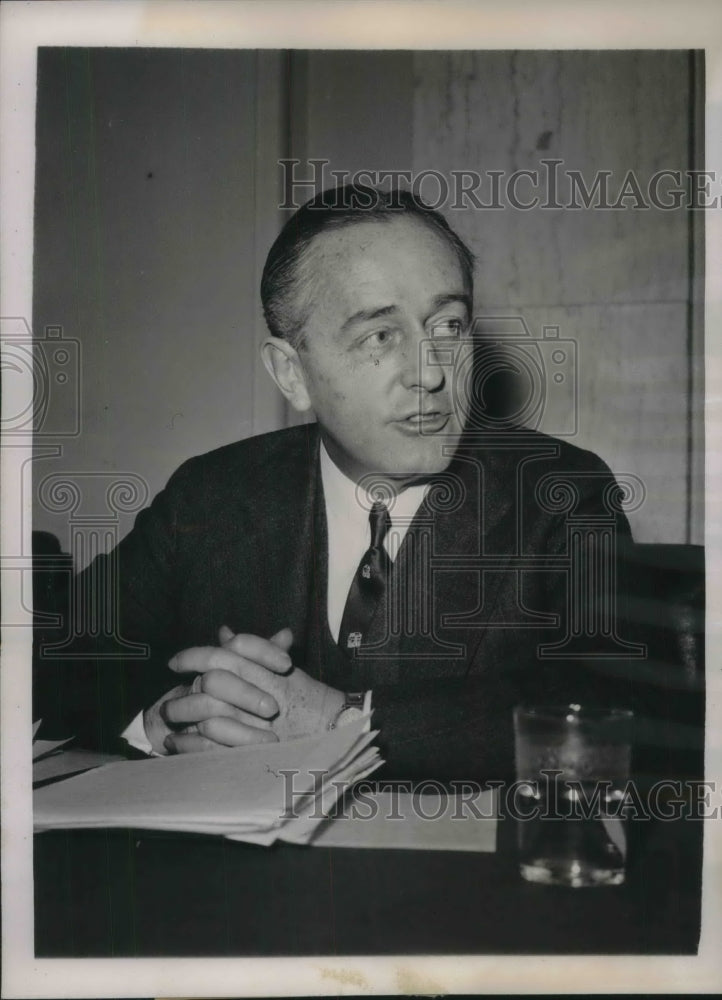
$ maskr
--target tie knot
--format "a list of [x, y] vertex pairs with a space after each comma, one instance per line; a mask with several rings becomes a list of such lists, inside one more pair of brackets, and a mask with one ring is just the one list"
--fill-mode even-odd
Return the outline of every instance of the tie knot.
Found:
[[391, 525], [391, 521], [388, 508], [383, 502], [379, 501], [374, 503], [369, 515], [371, 539], [371, 548], [380, 548]]

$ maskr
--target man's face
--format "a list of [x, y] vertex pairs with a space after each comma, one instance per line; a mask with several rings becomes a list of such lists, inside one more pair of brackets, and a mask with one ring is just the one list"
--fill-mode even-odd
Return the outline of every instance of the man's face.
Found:
[[[345, 474], [357, 481], [368, 472], [404, 478], [434, 474], [447, 468], [463, 429], [452, 395], [451, 370], [436, 363], [463, 337], [470, 320], [470, 289], [465, 287], [459, 259], [446, 240], [417, 219], [402, 217], [384, 222], [365, 222], [322, 234], [312, 244], [300, 275], [301, 301], [306, 303], [306, 320], [299, 355], [306, 389], [330, 456]], [[432, 337], [438, 341], [438, 356], [433, 349], [420, 351], [421, 342]]]

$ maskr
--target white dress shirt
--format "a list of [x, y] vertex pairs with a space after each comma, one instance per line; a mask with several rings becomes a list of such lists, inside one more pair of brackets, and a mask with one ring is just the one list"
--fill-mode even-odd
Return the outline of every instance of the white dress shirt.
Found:
[[[335, 465], [322, 442], [320, 457], [328, 532], [327, 615], [329, 628], [333, 638], [337, 641], [344, 609], [351, 584], [362, 557], [371, 544], [369, 514], [373, 499], [365, 496], [363, 491]], [[408, 487], [389, 501], [390, 527], [383, 545], [393, 563], [410, 525], [426, 493], [427, 485]]]
[[[369, 511], [371, 502], [357, 487], [356, 483], [345, 475], [331, 459], [323, 443], [320, 448], [321, 473], [328, 530], [327, 615], [330, 633], [337, 642], [344, 609], [352, 581], [362, 557], [370, 545]], [[390, 559], [394, 561], [410, 525], [426, 493], [427, 485], [407, 487], [389, 501], [390, 525], [384, 544]], [[151, 753], [151, 746], [146, 736], [141, 711], [121, 735], [132, 746], [146, 753]], [[365, 711], [370, 709], [370, 692], [366, 692]]]

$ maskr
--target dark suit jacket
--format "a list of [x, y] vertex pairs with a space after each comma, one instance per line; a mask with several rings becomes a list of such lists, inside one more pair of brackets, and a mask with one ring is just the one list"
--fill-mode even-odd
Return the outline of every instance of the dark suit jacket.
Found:
[[[513, 432], [464, 445], [422, 503], [394, 564], [391, 592], [408, 598], [409, 611], [389, 636], [383, 613], [372, 624], [373, 655], [350, 660], [332, 641], [326, 619], [327, 538], [315, 424], [248, 439], [185, 462], [110, 557], [102, 557], [78, 578], [75, 594], [80, 606], [94, 592], [112, 612], [113, 621], [38, 657], [37, 714], [56, 719], [54, 728], [75, 732], [84, 744], [116, 748], [117, 735], [138, 712], [179, 681], [165, 666], [171, 654], [189, 646], [216, 644], [218, 626], [267, 636], [288, 625], [294, 630], [294, 662], [330, 685], [348, 691], [373, 688], [374, 722], [390, 776], [431, 778], [508, 777], [512, 768], [512, 706], [519, 701], [626, 700], [608, 660], [539, 657], [539, 644], [562, 641], [569, 625], [569, 524], [613, 523], [619, 539], [630, 533], [623, 514], [609, 514], [609, 489], [615, 482], [607, 467], [593, 454], [533, 432]], [[108, 601], [108, 586], [118, 597]]]

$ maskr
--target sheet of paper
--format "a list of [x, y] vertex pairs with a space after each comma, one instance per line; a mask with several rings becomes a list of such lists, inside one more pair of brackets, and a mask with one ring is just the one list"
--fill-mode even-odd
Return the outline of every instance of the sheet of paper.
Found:
[[354, 796], [347, 797], [342, 814], [322, 823], [312, 841], [313, 846], [332, 847], [495, 852], [496, 848], [497, 814], [495, 791], [482, 791], [473, 801], [462, 800], [460, 796], [425, 793], [421, 796], [399, 791], [378, 791], [367, 794], [354, 803]]
[[363, 753], [362, 757], [334, 775], [332, 781], [325, 784], [313, 806], [309, 806], [305, 811], [283, 826], [278, 835], [280, 840], [301, 844], [309, 843], [319, 826], [326, 822], [326, 817], [331, 814], [340, 798], [354, 783], [367, 777], [384, 763], [378, 755], [375, 747]]
[[82, 750], [71, 749], [44, 757], [33, 762], [33, 784], [72, 775], [110, 763], [125, 760], [122, 756]]
[[[358, 798], [348, 789], [382, 765], [367, 718], [320, 736], [282, 743], [133, 762], [81, 750], [57, 751], [69, 741], [33, 741], [33, 782], [38, 783], [85, 771], [77, 777], [37, 789], [35, 796], [36, 829], [127, 826], [165, 831], [180, 830], [222, 836], [267, 846], [279, 839], [292, 843], [328, 847], [379, 848], [494, 852], [496, 845], [496, 803], [492, 792], [480, 793], [472, 803], [437, 791], [420, 796], [398, 790], [368, 792]], [[40, 720], [32, 728], [37, 734]]]
[[361, 734], [368, 721], [362, 718], [350, 725], [321, 735], [287, 742], [147, 760], [109, 764], [66, 781], [42, 787], [34, 792], [35, 829], [120, 826], [157, 829], [241, 831], [257, 828], [267, 830], [282, 817], [288, 803], [318, 790], [318, 772], [325, 776], [336, 774], [338, 762], [361, 753], [374, 734]]
[[[348, 751], [340, 760], [333, 763], [322, 776], [323, 781], [315, 780], [307, 795], [298, 794], [298, 786], [294, 777], [292, 788], [294, 812], [299, 815], [313, 809], [313, 805], [317, 800], [321, 791], [322, 783], [337, 782], [343, 784], [346, 779], [344, 775], [347, 769], [351, 771], [360, 764], [363, 753], [376, 736], [377, 732], [371, 731], [362, 733], [353, 743]], [[372, 753], [377, 754], [375, 747]]]
[[33, 762], [39, 758], [54, 752], [75, 738], [70, 737], [63, 740], [56, 741], [46, 740], [35, 740], [32, 746]]
[[327, 816], [334, 808], [338, 799], [354, 782], [364, 779], [384, 763], [377, 753], [369, 751], [363, 757], [364, 765], [359, 772], [346, 770], [343, 778], [338, 774], [334, 776], [330, 786], [326, 784], [313, 802], [307, 806], [304, 812], [268, 831], [263, 832], [255, 831], [246, 832], [236, 831], [226, 834], [227, 839], [249, 842], [268, 846], [276, 840], [299, 844], [308, 844], [319, 826], [325, 822]]

